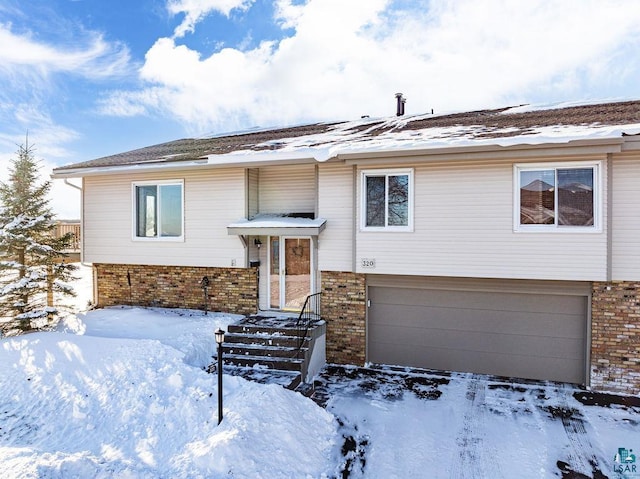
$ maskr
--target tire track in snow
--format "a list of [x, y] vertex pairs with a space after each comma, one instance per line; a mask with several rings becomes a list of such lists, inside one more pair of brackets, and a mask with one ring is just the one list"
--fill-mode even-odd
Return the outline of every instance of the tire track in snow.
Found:
[[460, 452], [459, 458], [453, 458], [450, 479], [473, 479], [481, 477], [503, 477], [495, 461], [495, 452], [491, 450], [480, 431], [484, 430], [483, 425], [486, 421], [487, 410], [485, 402], [486, 394], [486, 382], [476, 375], [472, 375], [469, 380], [466, 395], [466, 409], [463, 416], [463, 426], [456, 439], [456, 444]]
[[[565, 398], [557, 407], [550, 406], [546, 409], [555, 419], [560, 419], [563, 427], [568, 439], [569, 447], [567, 463], [558, 460], [557, 465], [564, 477], [580, 477], [571, 474], [590, 471], [592, 475], [593, 479], [609, 479], [602, 471], [602, 466], [607, 463], [603, 457], [598, 458], [596, 454], [597, 449], [591, 441], [587, 432], [584, 419], [578, 409], [569, 406]], [[569, 397], [570, 393], [564, 392], [558, 396], [564, 398]]]

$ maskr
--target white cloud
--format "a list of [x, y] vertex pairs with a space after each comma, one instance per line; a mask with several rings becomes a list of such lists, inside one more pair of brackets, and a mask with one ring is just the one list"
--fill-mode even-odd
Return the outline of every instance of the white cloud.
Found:
[[150, 98], [152, 90], [147, 90], [137, 94], [124, 91], [117, 91], [112, 93], [106, 97], [102, 98], [97, 101], [97, 109], [100, 114], [121, 117], [130, 117], [140, 115], [146, 113], [148, 108], [144, 105], [152, 104]]
[[[0, 132], [0, 181], [6, 182], [9, 177], [9, 171], [12, 161], [17, 158], [17, 152], [20, 145], [25, 146], [27, 142], [33, 149], [34, 156], [40, 163], [40, 181], [48, 180], [54, 167], [69, 162], [69, 158], [73, 156], [73, 152], [67, 147], [79, 138], [79, 134], [75, 131], [57, 124], [36, 105], [17, 104], [14, 109], [17, 133], [5, 132]], [[52, 189], [50, 193], [51, 207], [60, 218], [80, 218], [80, 197], [78, 191], [57, 180], [52, 185]]]
[[105, 78], [127, 74], [130, 68], [130, 55], [127, 47], [117, 43], [110, 43], [105, 41], [102, 35], [96, 33], [88, 34], [86, 38], [77, 39], [77, 43], [73, 47], [57, 45], [39, 41], [29, 34], [20, 34], [13, 32], [9, 24], [0, 24], [0, 72], [5, 75], [38, 77], [45, 78], [53, 73], [67, 73], [92, 79]]
[[27, 137], [30, 145], [34, 146], [38, 154], [55, 162], [55, 160], [63, 161], [71, 155], [65, 145], [71, 143], [80, 136], [77, 132], [69, 128], [59, 125], [47, 114], [45, 109], [39, 103], [17, 103], [12, 106], [12, 122], [14, 126], [11, 131], [0, 131], [0, 151], [17, 151], [19, 145], [25, 144]]
[[304, 4], [295, 4], [290, 0], [277, 0], [274, 2], [275, 14], [275, 19], [280, 26], [284, 28], [295, 28], [295, 27], [304, 13]]
[[[252, 50], [226, 48], [208, 56], [168, 38], [160, 38], [148, 51], [139, 75], [149, 88], [135, 91], [117, 92], [103, 102], [103, 111], [123, 112], [158, 111], [187, 123], [194, 130], [227, 130], [256, 125], [273, 126], [312, 120], [349, 119], [365, 114], [376, 116], [395, 113], [395, 91], [406, 93], [408, 113], [502, 106], [545, 94], [551, 100], [585, 98], [608, 91], [640, 73], [636, 57], [640, 42], [640, 2], [633, 0], [531, 0], [523, 3], [504, 0], [472, 0], [407, 2], [407, 9], [393, 10], [394, 3], [384, 0], [310, 0], [304, 4], [290, 0], [277, 1], [275, 23], [294, 32], [280, 41], [264, 41]], [[193, 29], [200, 16], [213, 9], [227, 14], [234, 8], [246, 8], [246, 2], [191, 2], [175, 0], [176, 10], [187, 12], [183, 30]]]
[[[53, 180], [49, 196], [49, 205], [59, 219], [79, 219], [81, 202], [80, 191], [65, 184], [63, 180]], [[9, 179], [9, 171], [13, 160], [17, 158], [17, 153], [12, 154], [0, 153], [0, 182], [7, 182]], [[49, 180], [53, 169], [56, 165], [43, 159], [39, 149], [37, 147], [34, 157], [40, 161], [40, 176], [37, 183], [40, 183]], [[24, 144], [24, 138], [23, 138], [20, 144]], [[15, 147], [16, 153], [18, 148]]]
[[[28, 133], [29, 143], [35, 146], [34, 155], [41, 160], [42, 179], [48, 179], [53, 167], [75, 160], [76, 153], [70, 150], [69, 146], [79, 139], [80, 135], [76, 130], [63, 126], [51, 116], [54, 109], [65, 110], [65, 96], [76, 86], [71, 84], [76, 81], [83, 86], [98, 81], [121, 79], [134, 72], [128, 47], [118, 42], [108, 42], [101, 33], [87, 30], [70, 20], [62, 19], [53, 14], [47, 21], [51, 28], [45, 32], [34, 28], [38, 21], [30, 22], [18, 3], [14, 6], [2, 6], [0, 10], [13, 16], [30, 27], [16, 27], [10, 23], [0, 23], [0, 129], [0, 181], [7, 181], [10, 161], [14, 158], [19, 145], [24, 145]], [[69, 217], [79, 217], [79, 198], [77, 191], [56, 182], [52, 189], [52, 205], [57, 213]], [[137, 114], [145, 111], [139, 107]]]
[[184, 36], [186, 33], [193, 32], [196, 24], [212, 12], [216, 11], [228, 17], [231, 11], [236, 9], [241, 11], [248, 9], [254, 0], [168, 0], [167, 5], [168, 11], [173, 15], [184, 13], [185, 17], [181, 24], [174, 30], [174, 37], [178, 38]]

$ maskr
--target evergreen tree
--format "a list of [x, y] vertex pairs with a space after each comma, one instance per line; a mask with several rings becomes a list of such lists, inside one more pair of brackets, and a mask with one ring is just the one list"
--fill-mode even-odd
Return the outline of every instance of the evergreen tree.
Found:
[[9, 180], [5, 183], [0, 182], [0, 334], [17, 334], [23, 331], [43, 328], [53, 324], [58, 313], [54, 303], [54, 295], [75, 296], [73, 289], [69, 284], [77, 267], [64, 261], [65, 256], [64, 250], [70, 246], [72, 239], [71, 234], [56, 239], [54, 233], [55, 225], [53, 213], [49, 206], [48, 194], [51, 187], [50, 181], [38, 183], [39, 166], [33, 155], [33, 149], [27, 144], [19, 147], [17, 158], [12, 161]]

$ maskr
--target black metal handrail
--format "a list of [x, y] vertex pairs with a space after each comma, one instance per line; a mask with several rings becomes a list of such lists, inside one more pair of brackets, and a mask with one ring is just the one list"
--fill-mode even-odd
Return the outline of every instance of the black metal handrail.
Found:
[[297, 320], [296, 324], [298, 341], [298, 345], [295, 352], [295, 356], [297, 356], [303, 346], [312, 321], [320, 318], [320, 297], [322, 293], [318, 292], [307, 296], [302, 309]]

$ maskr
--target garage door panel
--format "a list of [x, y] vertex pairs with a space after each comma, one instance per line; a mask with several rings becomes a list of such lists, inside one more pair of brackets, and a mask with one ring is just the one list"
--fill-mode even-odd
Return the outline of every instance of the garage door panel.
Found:
[[431, 328], [448, 329], [456, 331], [483, 331], [489, 329], [509, 334], [541, 335], [552, 337], [581, 338], [584, 336], [583, 323], [583, 316], [569, 313], [543, 313], [516, 311], [482, 310], [432, 307], [410, 306], [405, 305], [401, 308], [395, 305], [381, 304], [372, 301], [372, 305], [376, 307], [376, 314], [380, 313], [380, 324], [416, 326], [418, 328]]
[[368, 329], [368, 360], [374, 362], [540, 379], [556, 380], [580, 383], [584, 382], [587, 300], [586, 296], [552, 295], [466, 291], [421, 290], [408, 288], [369, 287], [370, 304]]
[[[428, 361], [431, 369], [450, 371], [462, 371], [480, 374], [490, 374], [511, 377], [517, 377], [555, 381], [561, 381], [577, 383], [581, 381], [581, 375], [575, 372], [582, 369], [583, 361], [575, 359], [564, 359], [560, 361], [553, 357], [538, 357], [533, 360], [528, 356], [507, 356], [496, 353], [468, 351], [460, 351], [452, 358], [443, 357], [431, 351], [425, 356], [418, 351], [414, 351], [407, 356], [401, 353], [389, 356], [386, 364], [419, 367], [424, 367], [423, 362]], [[540, 369], [544, 369], [546, 373], [544, 377], [540, 377]]]
[[543, 313], [556, 313], [563, 310], [576, 310], [582, 307], [584, 297], [565, 295], [550, 295], [515, 293], [491, 293], [475, 291], [425, 290], [409, 288], [392, 288], [374, 287], [369, 290], [369, 299], [378, 304], [387, 304], [396, 306], [403, 305], [469, 309], [480, 310], [496, 310], [496, 297], [500, 298], [500, 310], [507, 311], [529, 311]]
[[426, 330], [418, 328], [387, 327], [372, 329], [371, 333], [373, 337], [384, 337], [385, 341], [370, 340], [370, 355], [374, 357], [395, 346], [401, 350], [408, 348], [422, 350], [424, 355], [431, 350], [441, 351], [445, 355], [449, 355], [463, 351], [475, 351], [487, 353], [496, 352], [506, 355], [547, 356], [568, 359], [573, 359], [582, 355], [583, 349], [583, 341], [580, 337], [569, 341], [565, 338], [541, 337], [501, 334], [489, 332], [469, 332], [461, 335], [458, 331], [435, 329]]

